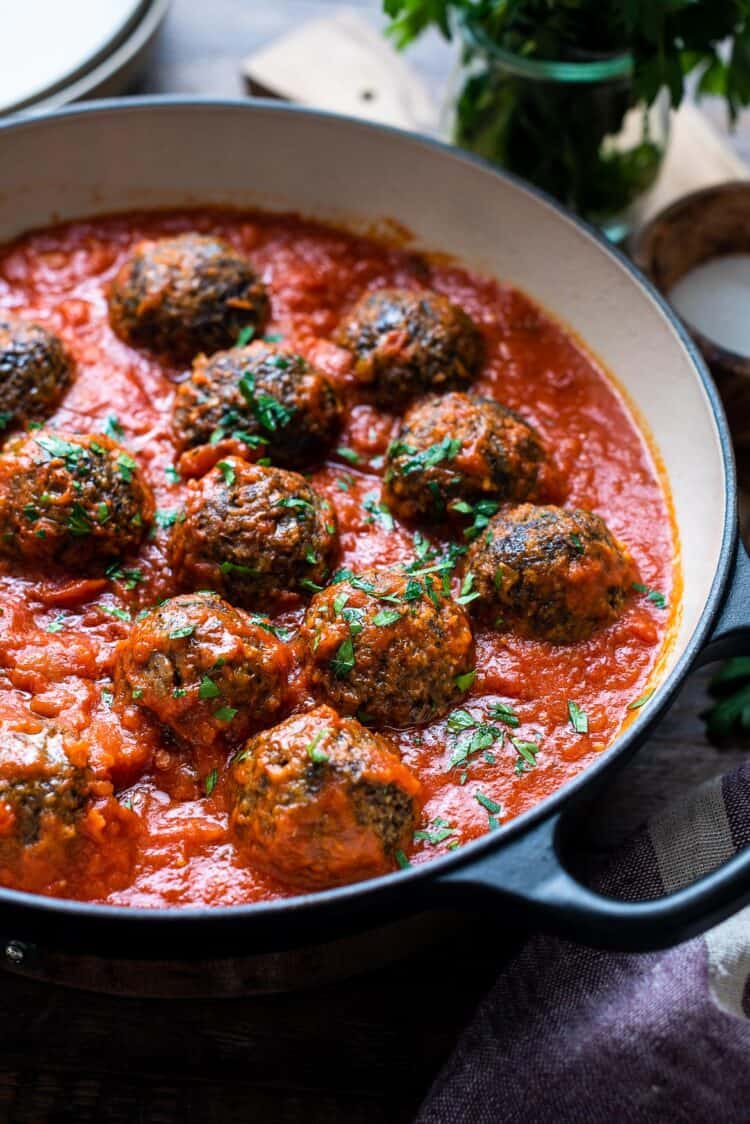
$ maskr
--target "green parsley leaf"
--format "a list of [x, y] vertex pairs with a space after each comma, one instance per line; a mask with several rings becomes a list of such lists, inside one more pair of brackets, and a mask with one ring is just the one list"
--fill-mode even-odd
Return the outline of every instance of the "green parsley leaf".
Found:
[[658, 609], [665, 609], [669, 606], [664, 594], [647, 586], [642, 583], [634, 582], [632, 588], [645, 596], [647, 600], [655, 604]]
[[458, 676], [455, 679], [455, 686], [461, 691], [468, 691], [475, 681], [476, 673], [476, 669]]
[[170, 639], [177, 639], [186, 638], [192, 636], [195, 631], [195, 627], [192, 625], [184, 625], [176, 628], [170, 631], [169, 636]]
[[45, 627], [45, 631], [52, 634], [61, 632], [65, 626], [65, 613], [58, 613], [54, 619]]
[[204, 700], [215, 698], [221, 694], [221, 690], [213, 680], [208, 676], [204, 675], [199, 686], [199, 699]]
[[495, 703], [490, 709], [489, 716], [501, 722], [510, 727], [515, 728], [519, 726], [520, 720], [515, 710], [510, 704], [504, 703]]
[[224, 706], [214, 711], [214, 717], [221, 722], [231, 722], [237, 713], [237, 709], [229, 706]]
[[432, 845], [437, 845], [458, 833], [457, 828], [449, 824], [449, 822], [440, 817], [436, 817], [431, 823], [427, 829], [422, 829], [415, 832], [413, 837], [415, 842], [426, 842]]
[[234, 346], [240, 348], [247, 346], [252, 340], [255, 334], [255, 329], [253, 325], [246, 325], [241, 328], [236, 339]]
[[311, 742], [307, 745], [306, 750], [311, 761], [315, 764], [322, 764], [328, 762], [329, 758], [328, 754], [319, 748], [320, 743], [326, 735], [332, 734], [332, 730], [328, 727], [318, 731]]
[[395, 857], [397, 864], [400, 869], [406, 869], [411, 867], [411, 864], [403, 851], [399, 849], [395, 851]]
[[346, 447], [340, 447], [336, 449], [336, 454], [352, 464], [358, 464], [361, 458], [359, 454], [355, 451]]
[[102, 427], [102, 432], [114, 440], [120, 440], [124, 435], [125, 431], [116, 414], [109, 414]]
[[336, 654], [330, 662], [330, 666], [332, 671], [337, 678], [345, 678], [355, 666], [355, 656], [352, 636], [348, 635], [339, 647]]
[[218, 780], [218, 769], [213, 767], [204, 780], [204, 791], [207, 798], [212, 794]]
[[173, 465], [165, 466], [164, 472], [168, 481], [172, 486], [181, 483], [182, 479], [180, 472]]
[[233, 465], [226, 461], [219, 461], [217, 467], [221, 473], [225, 484], [229, 486], [233, 485], [236, 479], [236, 472]]
[[380, 627], [390, 625], [401, 619], [402, 615], [398, 610], [386, 609], [378, 612], [373, 619], [373, 625]]
[[574, 700], [568, 700], [567, 707], [570, 722], [575, 732], [579, 734], [587, 734], [589, 730], [588, 716]]
[[645, 705], [650, 700], [654, 693], [655, 689], [653, 687], [642, 694], [642, 695], [628, 704], [627, 709], [630, 711], [639, 709]]

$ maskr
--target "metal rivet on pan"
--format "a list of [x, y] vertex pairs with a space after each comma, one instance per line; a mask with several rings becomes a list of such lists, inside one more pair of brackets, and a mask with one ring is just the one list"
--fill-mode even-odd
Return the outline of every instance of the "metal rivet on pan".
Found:
[[22, 963], [26, 956], [27, 950], [27, 946], [23, 943], [19, 941], [9, 941], [6, 945], [4, 950], [5, 958], [11, 963], [15, 965]]

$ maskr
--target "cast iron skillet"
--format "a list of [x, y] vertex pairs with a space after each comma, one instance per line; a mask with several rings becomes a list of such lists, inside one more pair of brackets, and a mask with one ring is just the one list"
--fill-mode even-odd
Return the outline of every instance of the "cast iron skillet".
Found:
[[[538, 270], [541, 286], [559, 274], [559, 296], [541, 294], [542, 303], [568, 320], [566, 308], [591, 305], [591, 329], [597, 339], [618, 338], [626, 326], [634, 343], [677, 369], [684, 366], [685, 401], [674, 403], [674, 424], [706, 432], [704, 415], [712, 421], [711, 438], [693, 452], [705, 458], [707, 487], [722, 479], [725, 495], [716, 495], [717, 531], [705, 554], [716, 559], [689, 633], [647, 707], [593, 766], [528, 812], [490, 834], [432, 862], [368, 882], [281, 901], [233, 907], [147, 910], [54, 900], [0, 888], [0, 924], [9, 960], [24, 958], [24, 941], [80, 953], [148, 960], [262, 955], [341, 938], [433, 908], [484, 908], [595, 945], [631, 950], [658, 948], [695, 935], [750, 901], [750, 849], [685, 889], [653, 902], [623, 902], [604, 897], [583, 886], [566, 867], [565, 850], [580, 806], [602, 788], [605, 777], [628, 760], [666, 710], [692, 666], [737, 651], [750, 635], [750, 560], [738, 540], [735, 472], [727, 428], [715, 389], [695, 349], [669, 309], [633, 266], [591, 231], [537, 191], [447, 146], [378, 126], [273, 104], [170, 99], [131, 99], [124, 103], [104, 102], [35, 118], [12, 119], [0, 125], [0, 158], [4, 171], [0, 210], [0, 238], [59, 219], [142, 206], [177, 206], [187, 201], [290, 206], [317, 215], [329, 195], [340, 212], [386, 214], [411, 224], [438, 250], [502, 242], [504, 274], [514, 282], [514, 266], [530, 275], [535, 258], [556, 255]], [[598, 270], [613, 287], [615, 310], [610, 327], [602, 336]], [[687, 517], [679, 529], [690, 551], [701, 548]], [[690, 393], [701, 400], [691, 419]], [[701, 500], [699, 475], [695, 489], [697, 507]], [[695, 563], [686, 553], [686, 573]], [[695, 469], [683, 459], [686, 476]], [[580, 331], [588, 339], [585, 316]]]

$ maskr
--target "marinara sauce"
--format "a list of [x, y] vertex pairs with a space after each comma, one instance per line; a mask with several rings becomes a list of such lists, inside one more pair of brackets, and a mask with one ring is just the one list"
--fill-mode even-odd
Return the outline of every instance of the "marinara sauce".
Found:
[[[106, 287], [134, 242], [190, 230], [222, 235], [249, 256], [269, 289], [273, 316], [267, 332], [316, 363], [335, 383], [347, 406], [337, 452], [312, 474], [312, 482], [335, 506], [341, 531], [341, 566], [354, 570], [428, 559], [447, 545], [437, 534], [403, 526], [380, 503], [382, 459], [399, 419], [355, 398], [348, 354], [330, 341], [342, 315], [365, 290], [385, 286], [433, 288], [464, 308], [483, 332], [488, 360], [474, 388], [519, 411], [538, 429], [565, 484], [565, 504], [595, 510], [630, 549], [641, 578], [618, 620], [583, 643], [559, 646], [476, 628], [476, 676], [466, 701], [445, 718], [417, 729], [387, 731], [422, 782], [425, 799], [422, 822], [407, 860], [417, 864], [479, 836], [535, 804], [585, 768], [606, 748], [646, 693], [680, 595], [669, 501], [654, 457], [619, 390], [579, 343], [521, 292], [444, 261], [288, 215], [203, 211], [123, 215], [79, 222], [29, 234], [0, 252], [0, 308], [19, 310], [60, 334], [76, 361], [79, 374], [48, 424], [77, 432], [107, 432], [128, 448], [153, 488], [158, 508], [156, 527], [138, 555], [98, 575], [26, 575], [7, 562], [0, 563], [0, 721], [51, 720], [74, 737], [96, 773], [98, 800], [86, 823], [86, 852], [67, 868], [50, 855], [36, 864], [30, 890], [116, 904], [147, 906], [238, 903], [284, 896], [285, 887], [239, 861], [228, 833], [224, 797], [225, 752], [181, 750], [160, 738], [136, 706], [123, 717], [111, 709], [113, 652], [139, 612], [177, 592], [165, 555], [171, 526], [179, 519], [185, 493], [170, 427], [174, 386], [188, 374], [124, 345], [110, 330]], [[312, 704], [299, 665], [292, 674], [296, 709]], [[275, 622], [294, 633], [305, 607], [302, 603]]]

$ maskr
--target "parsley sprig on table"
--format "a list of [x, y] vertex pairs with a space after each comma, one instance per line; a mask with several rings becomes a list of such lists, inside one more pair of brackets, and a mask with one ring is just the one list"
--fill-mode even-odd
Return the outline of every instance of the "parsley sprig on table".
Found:
[[703, 714], [709, 735], [716, 738], [725, 738], [736, 730], [750, 732], [750, 657], [742, 657], [728, 659], [719, 669], [710, 682], [709, 691], [715, 702]]

